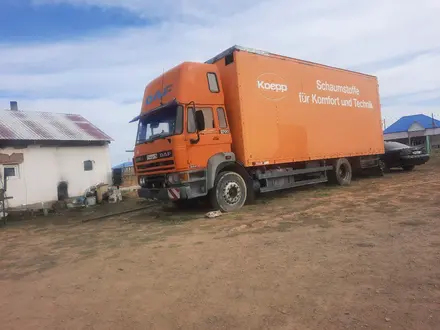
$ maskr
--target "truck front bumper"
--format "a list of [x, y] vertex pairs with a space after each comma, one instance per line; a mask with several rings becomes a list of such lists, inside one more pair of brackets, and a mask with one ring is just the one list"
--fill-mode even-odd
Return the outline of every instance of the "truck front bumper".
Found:
[[205, 184], [195, 186], [193, 184], [186, 186], [182, 186], [162, 188], [148, 189], [150, 188], [140, 188], [138, 191], [138, 196], [141, 198], [150, 199], [154, 199], [166, 201], [170, 201], [184, 200], [191, 199], [199, 197], [206, 196], [206, 191]]
[[190, 191], [190, 187], [181, 186], [183, 187], [164, 188], [156, 189], [140, 188], [138, 191], [138, 195], [140, 198], [153, 199], [164, 200], [164, 201], [168, 200], [172, 200], [189, 199], [188, 197], [191, 195]]
[[151, 188], [141, 187], [138, 191], [138, 195], [140, 198], [153, 199], [168, 201], [186, 200], [201, 197], [207, 195], [207, 189], [206, 170], [189, 171], [185, 182], [168, 186], [165, 186], [164, 182], [157, 186], [158, 188]]

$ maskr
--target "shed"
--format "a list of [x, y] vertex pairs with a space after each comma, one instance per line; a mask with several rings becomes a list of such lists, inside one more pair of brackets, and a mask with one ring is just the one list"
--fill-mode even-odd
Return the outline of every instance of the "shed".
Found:
[[122, 184], [120, 185], [123, 187], [128, 187], [137, 186], [137, 179], [134, 170], [133, 162], [132, 161], [128, 161], [120, 164], [116, 165], [112, 168], [114, 173], [118, 171], [120, 172]]
[[14, 197], [9, 202], [9, 207], [27, 207], [37, 204], [59, 200], [69, 197], [82, 195], [87, 188], [98, 183], [110, 183], [111, 177], [111, 169], [109, 145], [112, 140], [109, 136], [80, 115], [29, 111], [18, 111], [18, 107], [11, 102], [11, 110], [0, 111], [0, 187], [6, 185], [7, 195]]

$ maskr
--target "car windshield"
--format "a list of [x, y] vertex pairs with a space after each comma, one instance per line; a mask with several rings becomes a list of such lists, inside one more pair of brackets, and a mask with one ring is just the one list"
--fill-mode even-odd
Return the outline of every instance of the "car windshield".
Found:
[[137, 138], [136, 144], [146, 143], [162, 138], [182, 133], [183, 121], [183, 113], [182, 106], [173, 105], [159, 110], [154, 110], [150, 113], [140, 118], [139, 122]]
[[402, 143], [396, 142], [390, 141], [392, 142], [385, 142], [384, 147], [385, 147], [385, 151], [399, 150], [404, 149], [410, 148], [410, 147]]

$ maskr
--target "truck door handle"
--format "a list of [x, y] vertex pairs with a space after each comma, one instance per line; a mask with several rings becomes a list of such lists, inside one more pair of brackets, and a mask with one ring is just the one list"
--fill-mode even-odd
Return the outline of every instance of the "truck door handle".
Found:
[[217, 136], [213, 137], [213, 140], [219, 140], [219, 138], [220, 137]]

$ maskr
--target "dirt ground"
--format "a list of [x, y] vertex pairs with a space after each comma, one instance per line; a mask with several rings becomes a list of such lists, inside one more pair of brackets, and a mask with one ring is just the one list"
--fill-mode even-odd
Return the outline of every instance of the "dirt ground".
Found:
[[[247, 206], [240, 212], [209, 220], [203, 218], [204, 210], [185, 212], [159, 206], [128, 214], [85, 223], [80, 220], [95, 215], [79, 213], [12, 223], [0, 230], [0, 329], [300, 329], [440, 329], [440, 159], [435, 159], [411, 173], [393, 172], [382, 178], [366, 178], [355, 180], [350, 187], [317, 186], [260, 197], [256, 205]], [[132, 207], [143, 205], [132, 201]]]

